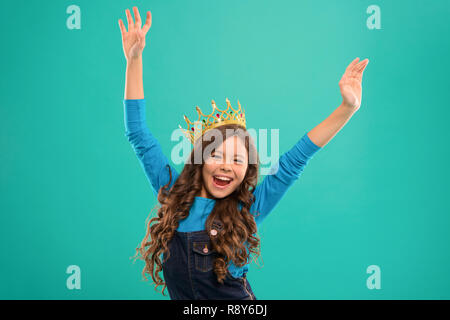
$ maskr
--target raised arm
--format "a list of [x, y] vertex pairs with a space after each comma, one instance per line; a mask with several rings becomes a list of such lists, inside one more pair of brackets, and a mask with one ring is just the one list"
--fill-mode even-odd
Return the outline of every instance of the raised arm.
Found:
[[313, 143], [309, 138], [307, 132], [288, 152], [282, 155], [279, 160], [271, 169], [270, 173], [263, 180], [261, 184], [257, 185], [254, 192], [255, 201], [250, 210], [252, 214], [256, 215], [255, 220], [257, 225], [261, 224], [262, 222], [274, 208], [284, 195], [289, 188], [300, 176], [308, 162], [319, 149], [322, 149]]
[[358, 62], [359, 58], [356, 58], [348, 65], [339, 83], [342, 99], [341, 105], [337, 108], [324, 120], [309, 132], [309, 135], [312, 141], [321, 147], [325, 146], [344, 126], [353, 115], [361, 107], [362, 91], [362, 87], [361, 83], [364, 70], [369, 62], [368, 58]]
[[178, 174], [174, 168], [170, 165], [168, 160], [163, 153], [160, 144], [150, 131], [146, 123], [146, 107], [144, 98], [143, 81], [142, 53], [145, 46], [145, 36], [151, 25], [151, 13], [147, 12], [147, 21], [141, 30], [141, 21], [137, 7], [133, 7], [136, 23], [134, 23], [129, 10], [126, 10], [128, 25], [128, 32], [125, 28], [121, 19], [119, 19], [119, 26], [121, 31], [124, 54], [127, 61], [125, 90], [124, 109], [125, 134], [132, 146], [150, 182], [155, 195], [161, 187], [169, 182], [170, 175], [168, 167], [170, 167], [172, 176], [170, 187], [177, 178]]
[[170, 170], [172, 177], [169, 188], [173, 185], [179, 174], [166, 157], [163, 152], [160, 144], [150, 131], [146, 123], [146, 108], [144, 99], [138, 99], [134, 100], [124, 100], [124, 105], [125, 135], [132, 146], [151, 185], [155, 196], [161, 187], [166, 185], [169, 181], [170, 175], [169, 170], [167, 166], [170, 166]]
[[147, 12], [147, 19], [145, 24], [141, 29], [141, 19], [137, 7], [133, 7], [136, 22], [134, 22], [129, 9], [125, 9], [128, 25], [128, 32], [126, 29], [121, 19], [118, 20], [122, 38], [123, 51], [127, 62], [126, 73], [125, 93], [124, 98], [127, 99], [144, 99], [142, 67], [142, 52], [146, 45], [145, 38], [146, 35], [151, 26], [152, 20], [150, 11]]
[[307, 163], [317, 151], [327, 144], [343, 127], [355, 112], [360, 109], [362, 94], [362, 87], [361, 85], [363, 72], [369, 61], [368, 59], [358, 62], [359, 58], [355, 58], [347, 67], [344, 74], [339, 82], [340, 91], [343, 99], [341, 105], [328, 117], [309, 132], [303, 136], [301, 140], [289, 151], [281, 157], [278, 163], [274, 166], [272, 171], [276, 173], [266, 177], [261, 184], [257, 186], [254, 193], [255, 197], [255, 202], [250, 211], [257, 216], [255, 218], [257, 224], [260, 224], [272, 210], [295, 180], [299, 178], [300, 175]]

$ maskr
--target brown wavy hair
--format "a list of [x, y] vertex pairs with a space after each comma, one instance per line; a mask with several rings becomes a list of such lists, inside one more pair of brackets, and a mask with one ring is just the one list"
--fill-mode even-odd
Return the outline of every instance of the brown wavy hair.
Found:
[[[215, 130], [210, 130], [205, 133], [202, 139], [198, 139], [181, 173], [169, 190], [173, 174], [167, 164], [170, 178], [168, 183], [159, 189], [157, 199], [160, 205], [156, 216], [148, 221], [146, 234], [140, 245], [136, 250], [136, 256], [141, 253], [141, 259], [145, 261], [145, 266], [142, 272], [144, 279], [148, 280], [145, 274], [150, 274], [155, 285], [155, 290], [163, 284], [162, 292], [163, 296], [166, 284], [161, 278], [159, 274], [162, 270], [161, 254], [167, 253], [166, 261], [170, 255], [168, 245], [179, 225], [179, 221], [188, 217], [192, 205], [196, 197], [201, 193], [203, 181], [202, 171], [204, 160], [202, 155], [201, 164], [194, 164], [194, 153], [200, 147], [202, 151], [211, 144], [210, 148], [216, 149], [220, 143], [230, 136], [238, 136], [245, 145], [249, 159], [245, 177], [239, 186], [229, 195], [223, 198], [215, 198], [215, 204], [205, 223], [205, 230], [210, 231], [214, 220], [219, 220], [223, 226], [216, 236], [211, 238], [211, 243], [217, 254], [212, 268], [217, 276], [217, 281], [222, 284], [227, 274], [227, 265], [231, 261], [240, 268], [254, 259], [249, 259], [251, 254], [256, 254], [255, 258], [260, 257], [260, 241], [255, 220], [255, 213], [250, 213], [250, 209], [255, 200], [253, 193], [257, 184], [260, 161], [252, 138], [246, 129], [236, 124], [227, 124], [216, 128], [222, 135], [222, 141], [214, 139], [209, 133]], [[238, 210], [238, 202], [242, 202], [242, 210]], [[251, 152], [254, 156], [254, 161], [249, 161]], [[248, 253], [244, 243], [248, 243]]]

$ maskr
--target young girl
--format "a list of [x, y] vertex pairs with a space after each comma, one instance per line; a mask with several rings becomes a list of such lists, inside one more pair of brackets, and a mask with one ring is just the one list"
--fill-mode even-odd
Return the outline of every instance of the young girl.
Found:
[[[137, 8], [133, 6], [135, 22], [131, 16], [130, 10], [126, 10], [128, 30], [119, 18], [124, 53], [127, 63], [124, 108], [126, 134], [148, 178], [160, 205], [157, 216], [148, 222], [146, 236], [137, 250], [145, 261], [143, 276], [150, 274], [157, 287], [163, 284], [162, 294], [167, 286], [171, 299], [256, 299], [246, 275], [251, 254], [260, 255], [260, 241], [257, 235], [258, 227], [280, 200], [289, 188], [299, 177], [309, 160], [319, 150], [330, 141], [360, 107], [362, 74], [369, 60], [358, 61], [358, 57], [350, 63], [339, 83], [343, 100], [341, 104], [331, 115], [300, 139], [289, 151], [282, 155], [271, 173], [257, 186], [259, 162], [255, 146], [246, 129], [244, 112], [239, 108], [233, 108], [228, 100], [226, 110], [218, 109], [213, 100], [213, 112], [203, 120], [200, 138], [189, 131], [188, 137], [195, 146], [180, 174], [170, 165], [159, 144], [147, 126], [142, 74], [142, 53], [145, 46], [145, 37], [151, 25], [151, 13], [147, 12], [145, 25], [141, 26], [141, 19]], [[201, 154], [201, 162], [197, 161], [196, 154]], [[164, 282], [159, 274], [163, 270]], [[203, 150], [209, 150], [203, 158]]]

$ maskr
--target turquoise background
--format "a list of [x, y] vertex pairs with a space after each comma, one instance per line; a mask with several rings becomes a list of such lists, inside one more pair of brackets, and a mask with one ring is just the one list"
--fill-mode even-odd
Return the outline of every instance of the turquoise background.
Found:
[[[449, 23], [450, 1], [236, 1], [103, 1], [22, 1], [4, 2], [0, 29], [2, 33], [0, 133], [0, 212], [0, 299], [169, 299], [154, 290], [153, 282], [142, 281], [143, 262], [130, 260], [145, 234], [145, 221], [157, 201], [124, 133], [123, 103], [126, 60], [123, 54], [118, 18], [126, 22], [125, 9], [137, 5], [144, 19], [147, 9], [154, 15], [143, 56], [147, 122], [168, 156], [176, 142], [169, 141], [173, 130], [184, 124], [183, 114], [194, 117], [196, 104], [207, 111], [213, 98], [222, 107], [227, 96], [234, 105], [238, 98], [246, 111], [248, 128], [280, 129], [280, 155], [290, 149], [302, 136], [326, 118], [341, 102], [338, 83], [348, 64], [356, 57], [371, 60], [364, 73], [362, 106], [333, 140], [314, 156], [303, 173], [260, 228], [263, 268], [252, 263], [248, 277], [257, 299], [450, 299], [450, 253], [448, 185], [448, 125]], [[66, 289], [66, 267], [77, 264], [81, 269], [81, 290]], [[81, 30], [68, 30], [66, 8], [73, 3], [81, 8]], [[368, 30], [366, 8], [374, 3], [381, 8], [381, 30]], [[366, 267], [377, 264], [381, 270], [381, 290], [368, 290]]]

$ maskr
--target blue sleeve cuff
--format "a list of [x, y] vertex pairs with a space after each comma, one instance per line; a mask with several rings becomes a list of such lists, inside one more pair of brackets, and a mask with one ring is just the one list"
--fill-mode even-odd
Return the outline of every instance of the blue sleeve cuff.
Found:
[[146, 110], [145, 99], [123, 99], [124, 109], [124, 118], [126, 133], [130, 133], [141, 130], [145, 124], [146, 114]]
[[302, 149], [306, 156], [310, 157], [320, 149], [322, 148], [320, 147], [313, 142], [312, 141], [309, 137], [307, 133], [305, 133], [305, 134], [302, 138], [303, 142]]
[[316, 152], [322, 148], [318, 146], [312, 142], [306, 132], [303, 137], [296, 143], [292, 149], [287, 152], [289, 158], [292, 159], [296, 159], [292, 161], [300, 161], [301, 163], [305, 163], [310, 159], [311, 159]]
[[145, 97], [144, 99], [124, 99], [123, 101], [125, 102], [136, 103], [138, 102], [145, 101]]

